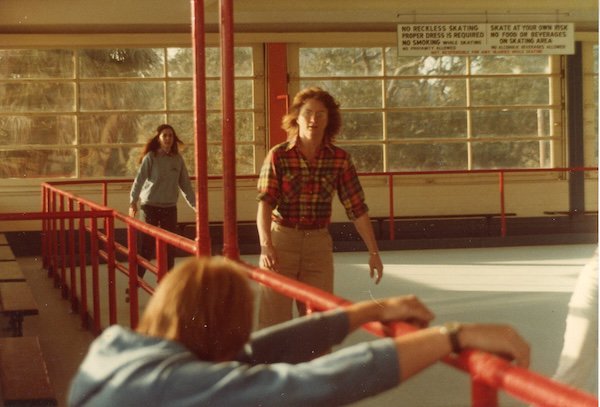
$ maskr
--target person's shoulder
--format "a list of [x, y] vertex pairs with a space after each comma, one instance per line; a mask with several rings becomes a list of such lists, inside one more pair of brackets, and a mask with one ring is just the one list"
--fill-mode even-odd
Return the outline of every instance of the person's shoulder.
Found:
[[336, 158], [348, 158], [350, 157], [350, 153], [344, 149], [332, 143], [328, 143], [330, 144], [327, 144], [326, 149], [330, 151]]
[[278, 144], [277, 144], [270, 149], [270, 152], [275, 153], [279, 152], [283, 152], [287, 151], [290, 147], [290, 143], [289, 141], [285, 141]]

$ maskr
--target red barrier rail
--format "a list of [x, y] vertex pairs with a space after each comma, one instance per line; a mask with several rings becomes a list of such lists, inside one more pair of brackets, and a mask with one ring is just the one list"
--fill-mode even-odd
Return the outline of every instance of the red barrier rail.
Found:
[[[91, 328], [96, 333], [102, 331], [99, 260], [106, 261], [108, 293], [109, 325], [116, 322], [115, 270], [125, 274], [129, 280], [130, 308], [130, 325], [136, 326], [139, 315], [138, 288], [152, 294], [153, 288], [137, 277], [137, 264], [141, 262], [160, 278], [166, 273], [166, 244], [172, 245], [195, 256], [197, 246], [196, 242], [145, 223], [104, 206], [62, 190], [55, 185], [43, 183], [43, 213], [1, 214], [0, 220], [29, 219], [43, 219], [43, 236], [44, 264], [54, 271], [53, 276], [75, 306], [79, 305], [83, 325]], [[525, 402], [546, 406], [596, 406], [598, 402], [594, 396], [555, 382], [538, 374], [516, 367], [502, 359], [485, 353], [466, 351], [456, 358], [447, 357], [444, 362], [469, 373], [472, 380], [471, 404], [475, 407], [493, 407], [498, 405], [497, 390], [503, 390], [512, 396]], [[251, 278], [261, 284], [267, 285], [282, 293], [305, 303], [310, 310], [324, 310], [347, 305], [348, 301], [265, 270], [245, 264]], [[157, 243], [157, 255], [156, 266], [136, 254], [136, 233], [146, 233], [155, 238]], [[127, 245], [123, 245], [114, 241], [114, 220], [125, 222], [128, 233]], [[74, 245], [76, 232], [79, 232], [79, 288], [75, 289]], [[389, 326], [394, 336], [412, 332], [415, 328], [406, 324], [398, 323]], [[88, 247], [91, 272], [92, 311], [87, 310], [88, 287], [87, 252]], [[380, 336], [387, 332], [381, 324], [373, 323], [363, 327], [371, 332]], [[128, 264], [124, 265], [116, 259], [118, 254], [126, 255]], [[104, 228], [98, 228], [97, 221], [100, 217], [105, 219]], [[73, 224], [79, 218], [79, 230]], [[70, 263], [70, 276], [65, 270]], [[89, 236], [89, 247], [86, 241], [85, 236]]]

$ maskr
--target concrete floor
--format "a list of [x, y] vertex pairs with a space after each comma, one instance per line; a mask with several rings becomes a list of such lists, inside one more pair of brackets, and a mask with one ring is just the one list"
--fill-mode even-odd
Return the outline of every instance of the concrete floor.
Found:
[[[436, 324], [451, 320], [470, 322], [502, 322], [514, 325], [532, 345], [532, 370], [547, 376], [551, 376], [556, 367], [561, 346], [568, 301], [578, 273], [595, 249], [596, 245], [567, 245], [557, 246], [431, 250], [409, 250], [382, 252], [386, 275], [380, 285], [374, 285], [368, 277], [366, 253], [335, 253], [336, 277], [336, 294], [349, 300], [354, 301], [412, 293], [418, 295], [436, 314]], [[70, 380], [93, 338], [90, 332], [82, 328], [79, 316], [71, 313], [69, 303], [61, 297], [60, 292], [41, 267], [39, 258], [18, 258], [40, 306], [40, 315], [25, 318], [25, 335], [39, 335], [51, 378], [59, 396], [60, 406], [64, 406]], [[354, 407], [367, 407], [400, 405], [442, 407], [467, 407], [470, 402], [470, 388], [468, 376], [442, 364], [438, 364], [394, 390], [372, 399], [356, 403]], [[125, 277], [121, 276], [118, 280], [119, 310], [119, 323], [128, 325], [127, 306], [124, 300]], [[525, 405], [504, 394], [500, 394], [500, 406], [520, 406]], [[368, 333], [360, 332], [351, 336], [344, 345], [372, 338]], [[597, 395], [597, 375], [591, 378], [587, 390]], [[256, 265], [257, 256], [244, 256], [244, 260]]]

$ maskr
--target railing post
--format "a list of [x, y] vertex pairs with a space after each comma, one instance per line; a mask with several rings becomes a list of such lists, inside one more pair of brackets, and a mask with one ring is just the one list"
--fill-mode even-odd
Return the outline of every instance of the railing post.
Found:
[[139, 317], [138, 316], [139, 312], [138, 309], [137, 270], [138, 263], [137, 258], [137, 231], [131, 224], [127, 224], [127, 228], [128, 246], [129, 250], [128, 254], [129, 272], [129, 294], [130, 316], [130, 324], [131, 328], [135, 328], [137, 326]]
[[[70, 269], [70, 282], [69, 299], [71, 303], [71, 308], [74, 312], [76, 310], [78, 305], [76, 281], [77, 281], [76, 276], [75, 249], [75, 219], [70, 217], [69, 222], [69, 253], [70, 261], [69, 265]], [[69, 212], [74, 214], [74, 200], [69, 198]]]
[[389, 237], [391, 241], [395, 240], [395, 222], [394, 217], [395, 219], [394, 202], [394, 191], [393, 180], [394, 182], [393, 174], [388, 174], [388, 183], [389, 205]]
[[115, 252], [114, 219], [114, 217], [107, 217], [105, 220], [107, 241], [106, 242], [107, 261], [108, 283], [109, 307], [109, 323], [112, 325], [117, 323], [117, 309], [116, 305], [117, 301], [116, 290], [116, 282], [115, 263], [116, 259]]
[[[59, 285], [61, 292], [63, 298], [68, 298], [68, 292], [66, 270], [66, 247], [65, 224], [65, 220], [61, 217], [59, 221], [59, 235], [60, 257], [60, 285]], [[59, 209], [61, 213], [65, 213], [65, 207], [64, 196], [60, 194], [59, 199]]]
[[498, 394], [497, 390], [481, 382], [476, 379], [471, 375], [471, 385], [472, 407], [498, 407]]
[[169, 249], [167, 244], [162, 239], [158, 238], [156, 240], [156, 252], [157, 274], [157, 281], [160, 282], [167, 272], [168, 266], [168, 251]]
[[86, 264], [87, 260], [86, 255], [86, 233], [85, 218], [83, 215], [85, 211], [85, 207], [83, 203], [79, 202], [79, 210], [82, 215], [79, 221], [79, 253], [80, 275], [80, 293], [81, 297], [80, 306], [80, 315], [83, 327], [87, 329], [89, 327], [88, 310], [88, 296], [87, 287]]
[[100, 304], [99, 273], [99, 262], [97, 253], [99, 252], [98, 237], [97, 218], [91, 216], [90, 221], [91, 221], [90, 244], [90, 257], [92, 264], [92, 284], [93, 306], [93, 326], [95, 335], [101, 333], [101, 313]]
[[499, 174], [499, 185], [500, 199], [501, 221], [501, 236], [506, 237], [507, 230], [506, 223], [506, 217], [505, 212], [506, 214], [505, 203], [505, 196], [504, 171], [499, 171], [498, 176]]

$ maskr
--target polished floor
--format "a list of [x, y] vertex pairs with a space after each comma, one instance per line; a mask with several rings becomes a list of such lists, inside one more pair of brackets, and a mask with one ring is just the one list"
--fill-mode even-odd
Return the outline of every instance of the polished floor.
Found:
[[[531, 344], [533, 349], [531, 369], [546, 376], [551, 375], [555, 370], [561, 346], [568, 301], [578, 273], [595, 249], [596, 245], [566, 245], [499, 248], [412, 250], [382, 252], [386, 275], [379, 285], [374, 285], [368, 277], [366, 253], [335, 253], [336, 277], [336, 294], [352, 301], [412, 293], [418, 295], [436, 314], [436, 323], [454, 320], [473, 322], [500, 322], [513, 324]], [[71, 313], [69, 303], [61, 297], [60, 291], [42, 269], [38, 257], [18, 258], [40, 306], [40, 316], [27, 317], [25, 324], [25, 335], [39, 335], [53, 384], [57, 391], [61, 407], [65, 404], [69, 382], [94, 335], [82, 328], [79, 317]], [[438, 364], [394, 390], [369, 400], [356, 403], [355, 407], [396, 406], [467, 407], [470, 403], [469, 377], [443, 364]], [[124, 297], [125, 278], [119, 277], [119, 323], [128, 324], [127, 308]], [[360, 332], [349, 337], [343, 346], [372, 338], [368, 333]], [[500, 406], [521, 406], [526, 405], [502, 393], [500, 399]], [[597, 394], [597, 375], [591, 378], [587, 391]], [[257, 256], [245, 256], [244, 260], [256, 264]]]

